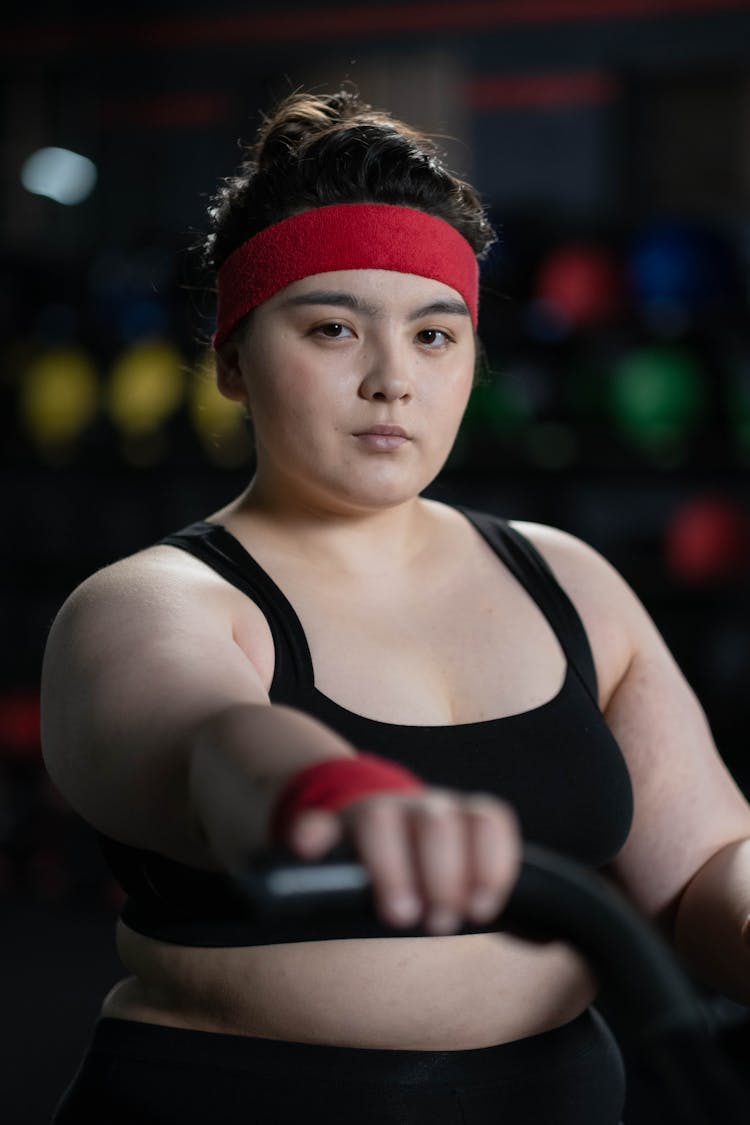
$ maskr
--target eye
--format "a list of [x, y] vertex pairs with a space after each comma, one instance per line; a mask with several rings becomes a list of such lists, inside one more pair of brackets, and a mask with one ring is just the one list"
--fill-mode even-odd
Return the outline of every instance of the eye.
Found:
[[427, 328], [417, 333], [417, 338], [419, 342], [431, 348], [437, 348], [453, 342], [453, 338], [444, 331], [439, 329]]
[[329, 339], [335, 339], [346, 338], [354, 334], [351, 329], [339, 322], [331, 322], [316, 326], [313, 330], [313, 334], [321, 335]]

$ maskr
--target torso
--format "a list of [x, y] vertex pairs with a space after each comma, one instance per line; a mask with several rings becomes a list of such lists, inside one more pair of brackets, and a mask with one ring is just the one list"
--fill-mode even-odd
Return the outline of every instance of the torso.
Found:
[[[118, 944], [121, 959], [133, 976], [115, 987], [102, 1006], [104, 1015], [207, 1030], [296, 1041], [377, 1048], [443, 1050], [483, 1047], [533, 1035], [573, 1019], [593, 1000], [594, 986], [585, 964], [570, 950], [557, 944], [533, 945], [495, 934], [292, 943], [252, 947], [202, 948], [169, 945], [141, 935], [119, 923]], [[565, 657], [547, 620], [479, 536], [455, 513], [434, 505], [434, 540], [419, 568], [396, 589], [391, 580], [361, 582], [315, 578], [306, 559], [295, 559], [253, 535], [247, 522], [224, 512], [220, 521], [248, 547], [288, 596], [302, 622], [311, 649], [317, 689], [341, 705], [373, 719], [408, 725], [441, 725], [479, 722], [540, 707], [557, 694], [565, 676]], [[232, 609], [235, 637], [270, 681], [273, 673], [273, 642], [263, 630], [256, 605], [217, 576]], [[615, 683], [605, 652], [599, 687], [604, 700]], [[204, 565], [186, 555], [181, 564], [189, 583]]]
[[504, 936], [484, 935], [354, 940], [221, 949], [186, 948], [158, 943], [121, 926], [118, 936], [119, 956], [135, 975], [117, 986], [103, 1004], [103, 1015], [218, 1032], [333, 1045], [391, 1049], [442, 1050], [469, 1049], [512, 1041], [561, 1025], [586, 1009], [594, 995], [594, 985], [583, 963], [571, 951], [559, 945], [531, 946]]

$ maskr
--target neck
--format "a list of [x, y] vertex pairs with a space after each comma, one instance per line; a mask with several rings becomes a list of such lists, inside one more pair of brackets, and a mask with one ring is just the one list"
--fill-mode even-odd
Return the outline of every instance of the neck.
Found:
[[254, 480], [243, 494], [217, 516], [261, 528], [267, 541], [276, 544], [286, 552], [305, 560], [314, 568], [323, 568], [342, 577], [363, 577], [380, 575], [415, 564], [427, 548], [429, 540], [430, 502], [417, 497], [385, 507], [371, 508], [315, 503], [302, 498], [276, 494]]

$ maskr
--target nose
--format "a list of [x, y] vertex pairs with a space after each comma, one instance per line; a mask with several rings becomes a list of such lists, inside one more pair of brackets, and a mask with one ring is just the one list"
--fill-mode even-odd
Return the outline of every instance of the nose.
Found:
[[368, 354], [364, 373], [360, 386], [360, 396], [369, 400], [390, 402], [410, 399], [412, 392], [412, 385], [408, 359], [394, 341], [381, 341], [372, 347]]

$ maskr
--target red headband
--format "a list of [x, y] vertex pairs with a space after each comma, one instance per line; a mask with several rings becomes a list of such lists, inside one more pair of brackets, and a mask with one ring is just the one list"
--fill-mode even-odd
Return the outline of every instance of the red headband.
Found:
[[457, 291], [464, 299], [476, 328], [478, 305], [478, 263], [470, 244], [448, 222], [414, 208], [384, 204], [344, 204], [313, 209], [292, 216], [265, 229], [237, 248], [220, 267], [217, 277], [217, 327], [213, 340], [215, 349], [225, 342], [234, 327], [248, 312], [291, 283], [311, 275], [342, 270], [377, 269], [413, 274], [442, 282]]

